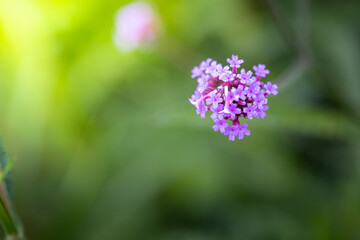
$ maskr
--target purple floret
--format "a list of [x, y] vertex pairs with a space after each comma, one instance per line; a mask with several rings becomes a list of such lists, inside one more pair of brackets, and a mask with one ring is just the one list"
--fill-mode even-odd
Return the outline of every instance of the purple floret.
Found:
[[235, 120], [236, 115], [240, 114], [241, 113], [241, 109], [236, 107], [239, 105], [237, 104], [230, 104], [229, 108], [228, 108], [230, 113], [227, 115], [233, 120]]
[[225, 119], [219, 119], [214, 121], [216, 125], [213, 126], [214, 131], [218, 131], [220, 128], [220, 132], [222, 133], [225, 133], [226, 131], [227, 126], [228, 128], [228, 124], [227, 124]]
[[255, 107], [256, 106], [258, 109], [262, 109], [263, 108], [266, 103], [267, 105], [267, 99], [262, 95], [258, 96], [257, 98], [255, 98], [253, 103]]
[[196, 66], [192, 69], [192, 73], [191, 78], [194, 78], [202, 76], [203, 72], [198, 66]]
[[221, 93], [217, 93], [214, 91], [210, 94], [210, 98], [206, 99], [206, 103], [209, 105], [213, 104], [212, 105], [212, 107], [215, 109], [219, 106], [217, 105], [223, 101], [223, 100], [221, 96]]
[[278, 86], [275, 84], [271, 84], [271, 82], [267, 82], [264, 86], [264, 90], [265, 89], [267, 94], [270, 94], [277, 95], [278, 91], [277, 92]]
[[248, 124], [245, 123], [241, 125], [236, 126], [238, 127], [238, 139], [243, 139], [244, 137], [244, 135], [250, 136], [250, 130], [247, 129], [248, 125]]
[[240, 59], [240, 61], [237, 55], [232, 55], [232, 56], [231, 60], [229, 57], [227, 60], [227, 61], [230, 65], [230, 67], [236, 68], [240, 68], [240, 66], [243, 62], [244, 64], [244, 60]]
[[199, 68], [202, 70], [200, 71], [205, 71], [209, 66], [212, 60], [213, 59], [209, 58], [206, 60], [201, 62], [199, 66]]
[[204, 92], [208, 86], [208, 81], [209, 77], [206, 75], [201, 76], [199, 79], [198, 77], [197, 83], [198, 81], [197, 91], [202, 92]]
[[250, 85], [250, 86], [245, 88], [245, 90], [244, 90], [247, 95], [248, 99], [249, 98], [255, 99], [257, 96], [260, 90], [260, 87], [258, 85], [254, 84]]
[[255, 75], [261, 77], [265, 77], [268, 73], [269, 75], [270, 71], [266, 69], [265, 70], [266, 66], [264, 64], [260, 64], [257, 66], [253, 66], [254, 72], [255, 70]]
[[207, 107], [204, 103], [205, 102], [202, 102], [198, 104], [196, 109], [196, 113], [199, 114], [200, 114], [201, 118], [205, 118], [205, 114], [208, 108]]
[[243, 113], [246, 113], [247, 114], [247, 118], [249, 119], [253, 119], [254, 115], [255, 117], [257, 116], [257, 112], [253, 105], [252, 106], [249, 102], [249, 104], [247, 104], [247, 106], [243, 108]]
[[246, 72], [246, 70], [245, 69], [241, 69], [240, 74], [237, 75], [237, 77], [241, 80], [239, 81], [243, 84], [248, 84], [250, 80], [252, 75], [253, 75], [253, 72], [250, 70]]
[[219, 113], [224, 109], [224, 105], [222, 104], [218, 104], [217, 108], [210, 107], [210, 110], [214, 112], [212, 113], [211, 117], [214, 121], [218, 119], [224, 119], [224, 117], [223, 113]]
[[220, 75], [219, 78], [221, 80], [225, 82], [233, 81], [235, 77], [235, 73], [234, 75], [231, 71], [226, 71]]
[[229, 139], [230, 141], [234, 141], [236, 136], [238, 135], [238, 129], [235, 125], [231, 125], [233, 126], [227, 128], [224, 134], [225, 135], [229, 135]]

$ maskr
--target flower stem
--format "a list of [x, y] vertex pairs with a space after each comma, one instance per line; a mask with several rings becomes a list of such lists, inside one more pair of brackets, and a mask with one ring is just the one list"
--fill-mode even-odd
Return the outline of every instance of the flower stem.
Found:
[[[15, 211], [10, 200], [8, 192], [6, 186], [4, 182], [0, 182], [0, 218], [1, 224], [2, 224], [6, 234], [6, 240], [25, 240], [25, 239], [22, 226], [17, 217], [15, 213]], [[0, 167], [0, 175], [2, 174], [2, 170]]]

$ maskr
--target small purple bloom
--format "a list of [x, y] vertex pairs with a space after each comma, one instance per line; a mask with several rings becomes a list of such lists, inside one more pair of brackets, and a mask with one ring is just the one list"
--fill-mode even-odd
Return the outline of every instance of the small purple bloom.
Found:
[[199, 66], [199, 67], [201, 71], [205, 71], [210, 65], [210, 63], [212, 60], [213, 59], [209, 58], [206, 60], [201, 62]]
[[220, 68], [219, 66], [217, 70], [218, 77], [221, 81], [221, 79], [220, 79], [222, 75], [228, 72], [230, 68], [228, 67], [230, 66], [225, 66]]
[[198, 104], [196, 109], [196, 113], [199, 114], [200, 114], [201, 118], [205, 118], [205, 114], [208, 109], [206, 105], [205, 106], [204, 102], [202, 102]]
[[227, 124], [225, 119], [219, 119], [214, 121], [216, 125], [213, 126], [214, 131], [218, 131], [220, 128], [220, 132], [222, 133], [225, 133], [226, 131], [227, 126], [228, 128], [228, 124]]
[[229, 99], [230, 97], [231, 101], [239, 101], [240, 95], [238, 90], [236, 89], [238, 88], [233, 87], [232, 88], [229, 94]]
[[200, 92], [204, 92], [208, 86], [208, 82], [209, 76], [205, 75], [204, 75], [197, 79], [198, 83], [197, 90]]
[[260, 64], [257, 66], [253, 66], [254, 72], [255, 70], [255, 75], [261, 77], [265, 77], [268, 73], [269, 75], [270, 71], [266, 69], [265, 70], [266, 66], [264, 64]]
[[212, 61], [210, 65], [205, 69], [205, 73], [207, 74], [211, 74], [212, 72], [216, 70], [217, 64], [217, 62], [216, 61]]
[[260, 89], [257, 94], [257, 95], [261, 97], [265, 97], [266, 95], [266, 91], [262, 88], [260, 88]]
[[265, 104], [267, 104], [267, 99], [262, 95], [258, 96], [260, 97], [255, 98], [253, 103], [255, 107], [256, 106], [258, 109], [262, 109]]
[[215, 68], [211, 73], [212, 76], [215, 77], [219, 77], [224, 71], [224, 69], [221, 64], [217, 64], [216, 66], [216, 70]]
[[190, 99], [189, 97], [189, 101], [192, 103], [196, 102], [196, 101], [202, 97], [203, 95], [202, 93], [196, 90], [195, 90], [193, 95], [192, 95]]
[[219, 113], [224, 109], [224, 105], [222, 104], [218, 104], [218, 106], [216, 108], [212, 107], [210, 107], [210, 110], [214, 112], [212, 113], [211, 117], [214, 121], [218, 119], [224, 119], [223, 113]]
[[246, 92], [248, 98], [256, 99], [254, 98], [256, 98], [259, 91], [260, 91], [260, 87], [256, 84], [253, 84], [248, 87], [246, 87], [244, 91]]
[[221, 80], [225, 82], [233, 81], [235, 77], [235, 73], [234, 75], [231, 71], [226, 71], [220, 75], [219, 78]]
[[237, 90], [237, 96], [239, 96], [239, 99], [244, 100], [247, 98], [246, 92], [247, 93], [245, 90], [245, 87], [242, 85], [240, 85], [238, 86], [236, 92]]
[[250, 70], [246, 72], [245, 69], [241, 69], [240, 72], [241, 73], [236, 76], [241, 80], [239, 81], [243, 84], [249, 84], [250, 82], [251, 77], [253, 74], [254, 73]]
[[227, 128], [224, 134], [225, 135], [229, 135], [229, 139], [230, 141], [234, 141], [236, 136], [237, 136], [238, 132], [238, 128], [234, 125], [232, 126]]
[[217, 77], [221, 74], [223, 73], [223, 68], [221, 64], [217, 64], [216, 60], [215, 62], [214, 60], [210, 65], [210, 66], [206, 68], [205, 72], [206, 74], [210, 74], [213, 77]]
[[210, 94], [210, 98], [206, 99], [206, 102], [209, 106], [211, 103], [213, 108], [217, 108], [219, 103], [221, 103], [223, 100], [221, 96], [221, 93], [216, 93], [216, 91], [214, 91]]
[[236, 104], [230, 104], [229, 109], [228, 107], [230, 114], [230, 118], [233, 120], [235, 120], [236, 115], [240, 114], [242, 112], [240, 108], [237, 108], [238, 105]]
[[253, 76], [249, 78], [247, 82], [248, 86], [249, 85], [253, 83], [256, 82], [256, 77]]
[[236, 68], [240, 68], [240, 64], [244, 63], [244, 60], [240, 59], [240, 61], [237, 55], [232, 55], [232, 56], [231, 60], [229, 57], [227, 60], [227, 61], [230, 65], [230, 67]]
[[267, 94], [270, 94], [277, 95], [278, 91], [277, 92], [278, 86], [275, 84], [271, 84], [271, 82], [267, 82], [264, 86], [264, 90], [265, 89]]
[[239, 97], [237, 93], [236, 88], [233, 87], [228, 93], [228, 97], [229, 103], [230, 104], [234, 101], [238, 101]]
[[198, 66], [196, 66], [192, 69], [192, 73], [191, 78], [194, 78], [202, 76], [203, 72]]
[[256, 118], [257, 114], [256, 110], [253, 105], [249, 104], [248, 103], [247, 107], [245, 107], [243, 108], [243, 112], [247, 114], [247, 118], [249, 119], [253, 119], [254, 115]]
[[268, 110], [269, 107], [266, 105], [258, 112], [259, 114], [259, 118], [260, 116], [263, 120], [266, 116], [266, 115], [265, 111]]
[[239, 139], [243, 139], [244, 138], [244, 134], [248, 136], [250, 136], [250, 130], [247, 129], [248, 125], [248, 124], [245, 123], [241, 125], [236, 126], [238, 127], [238, 137]]

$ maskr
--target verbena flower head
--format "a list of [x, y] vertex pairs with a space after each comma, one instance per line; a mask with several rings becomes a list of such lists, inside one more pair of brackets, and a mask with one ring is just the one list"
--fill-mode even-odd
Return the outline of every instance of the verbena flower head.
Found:
[[193, 68], [191, 78], [197, 78], [198, 85], [193, 95], [189, 99], [190, 103], [194, 105], [196, 109], [196, 113], [200, 114], [201, 118], [205, 118], [205, 113], [208, 111], [212, 112], [211, 117], [215, 124], [212, 128], [229, 137], [229, 140], [234, 141], [236, 138], [243, 139], [245, 135], [249, 136], [250, 132], [246, 123], [240, 123], [240, 119], [265, 118], [266, 114], [265, 111], [269, 108], [267, 105], [268, 101], [267, 96], [270, 94], [276, 95], [278, 93], [276, 84], [272, 84], [268, 81], [266, 84], [260, 80], [270, 73], [262, 63], [253, 67], [255, 73], [255, 77], [251, 70], [240, 69], [241, 64], [245, 62], [236, 55], [232, 55], [232, 57], [227, 59], [229, 66], [223, 66], [210, 58], [200, 63], [200, 65]]
[[150, 45], [156, 41], [158, 33], [158, 23], [156, 15], [154, 10], [148, 3], [137, 1], [129, 4], [120, 8], [116, 14], [116, 18], [114, 38], [115, 43], [118, 48], [123, 51], [131, 51], [140, 47]]

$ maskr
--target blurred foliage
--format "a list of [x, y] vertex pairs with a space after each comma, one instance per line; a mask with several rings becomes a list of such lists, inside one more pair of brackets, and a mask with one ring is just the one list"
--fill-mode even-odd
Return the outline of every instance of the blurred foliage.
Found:
[[[357, 72], [360, 61], [360, 36], [359, 1], [310, 1], [308, 10], [300, 8], [305, 1], [273, 1], [285, 15], [283, 20], [310, 49], [311, 57], [303, 71], [291, 81], [286, 77], [278, 95], [270, 99], [267, 119], [250, 121], [251, 136], [241, 141], [230, 142], [222, 135], [212, 131], [210, 119], [201, 119], [187, 100], [196, 86], [190, 75], [190, 68], [209, 56], [223, 63], [232, 53], [244, 57], [246, 69], [263, 62], [271, 70], [270, 81], [276, 81], [297, 59], [297, 53], [292, 50], [264, 0], [156, 0], [152, 2], [161, 16], [164, 32], [154, 52], [121, 53], [117, 51], [112, 41], [114, 13], [129, 1], [61, 0], [0, 0], [0, 128], [15, 163], [13, 172], [14, 198], [29, 239], [85, 239], [89, 240], [136, 239], [290, 239], [360, 239], [360, 80]], [[309, 30], [301, 16], [309, 16]], [[303, 39], [305, 30], [310, 32], [309, 40]]]

